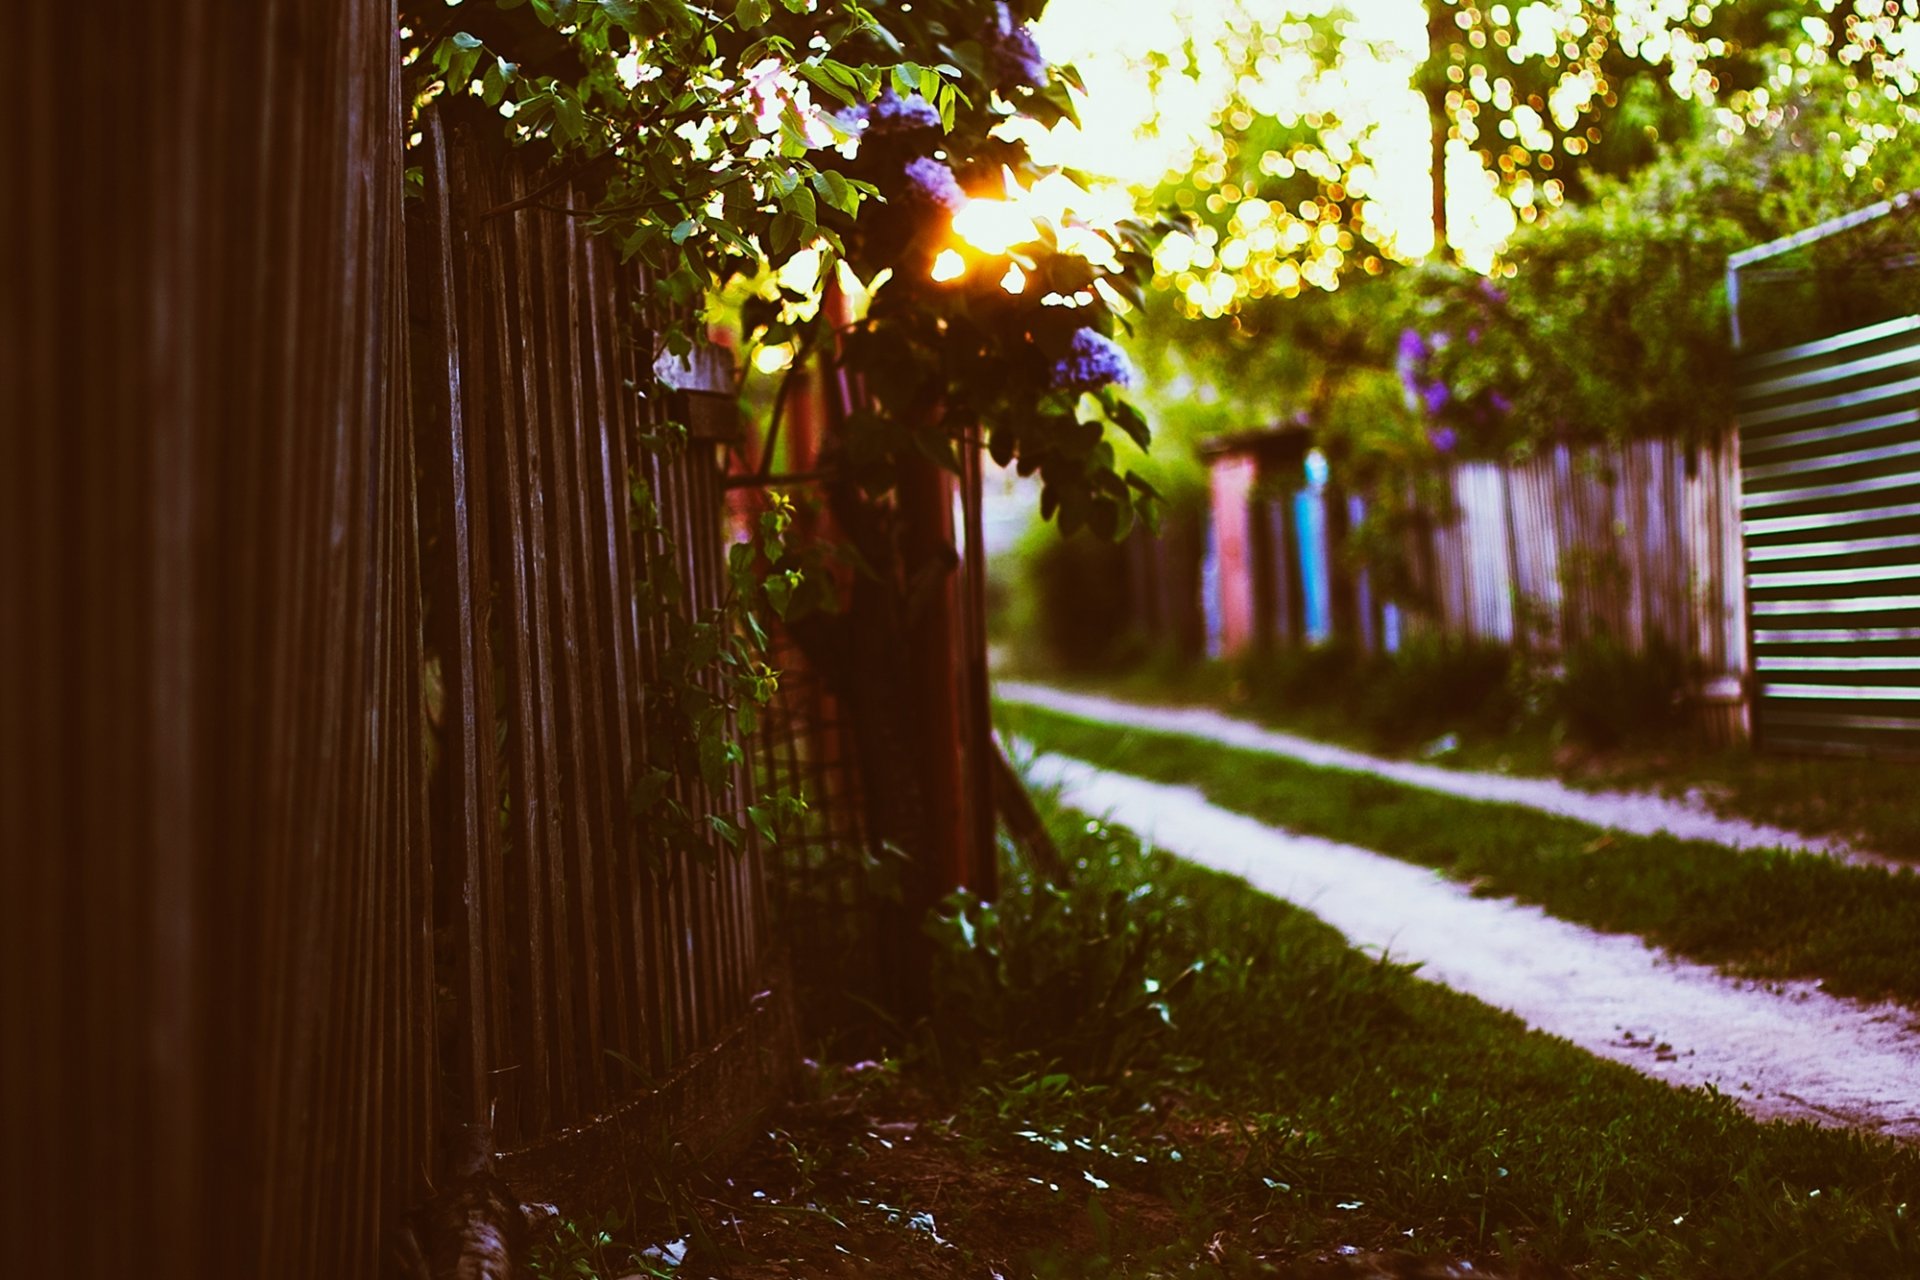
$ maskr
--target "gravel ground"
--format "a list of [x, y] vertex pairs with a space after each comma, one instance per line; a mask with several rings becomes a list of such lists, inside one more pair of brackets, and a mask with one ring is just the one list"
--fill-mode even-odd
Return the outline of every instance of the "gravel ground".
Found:
[[[1125, 825], [1168, 852], [1248, 880], [1256, 888], [1302, 906], [1343, 932], [1355, 946], [1384, 951], [1396, 962], [1419, 963], [1421, 976], [1515, 1013], [1529, 1025], [1679, 1087], [1713, 1086], [1762, 1119], [1786, 1118], [1868, 1130], [1907, 1140], [1920, 1139], [1920, 1033], [1906, 1009], [1841, 1000], [1808, 983], [1747, 983], [1665, 955], [1633, 936], [1601, 934], [1512, 901], [1482, 898], [1435, 872], [1360, 848], [1288, 833], [1212, 805], [1197, 790], [1148, 782], [1057, 756], [1040, 756], [1030, 776], [1040, 786], [1060, 786], [1063, 803]], [[1127, 718], [1185, 732], [1212, 721], [1229, 728], [1236, 746], [1284, 737], [1209, 713], [1160, 712], [1048, 692], [1048, 706], [1091, 717], [1086, 702], [1125, 708]], [[1643, 823], [1664, 809], [1688, 820], [1688, 835], [1729, 828], [1762, 830], [1698, 815], [1667, 802], [1566, 792], [1570, 798], [1603, 802], [1604, 813], [1638, 813]], [[1512, 783], [1516, 780], [1425, 770], [1453, 783]], [[1369, 759], [1311, 743], [1316, 763], [1331, 757]], [[1019, 702], [1027, 689], [1001, 687], [1002, 695]], [[1582, 812], [1571, 816], [1623, 826]]]
[[1028, 683], [996, 682], [995, 696], [1009, 703], [1031, 705], [1098, 722], [1197, 737], [1234, 747], [1278, 755], [1315, 765], [1371, 774], [1411, 786], [1468, 799], [1516, 805], [1628, 833], [1648, 836], [1664, 832], [1679, 838], [1708, 841], [1737, 849], [1784, 848], [1817, 853], [1856, 863], [1894, 867], [1911, 865], [1852, 847], [1843, 841], [1717, 815], [1704, 808], [1646, 792], [1582, 791], [1554, 780], [1473, 772], [1380, 757], [1267, 728], [1205, 708], [1150, 706]]

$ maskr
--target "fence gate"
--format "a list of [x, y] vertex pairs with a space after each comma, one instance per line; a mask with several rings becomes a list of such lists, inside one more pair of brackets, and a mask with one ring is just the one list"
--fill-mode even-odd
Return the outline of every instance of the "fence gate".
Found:
[[1755, 735], [1771, 748], [1920, 754], [1920, 316], [1906, 316], [1750, 357], [1743, 364], [1739, 397], [1742, 481], [1755, 685]]

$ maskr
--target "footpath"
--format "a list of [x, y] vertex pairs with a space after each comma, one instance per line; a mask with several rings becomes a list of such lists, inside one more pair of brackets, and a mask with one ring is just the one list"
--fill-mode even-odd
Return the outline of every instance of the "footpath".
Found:
[[[1515, 1013], [1531, 1026], [1680, 1087], [1713, 1086], [1760, 1118], [1800, 1119], [1920, 1140], [1920, 1032], [1907, 1008], [1833, 998], [1811, 983], [1751, 983], [1663, 954], [1632, 935], [1602, 934], [1513, 901], [1481, 897], [1431, 870], [1350, 845], [1287, 832], [1214, 805], [1193, 788], [1163, 785], [1048, 754], [1032, 762], [1033, 782], [1059, 788], [1062, 804], [1123, 824], [1174, 855], [1247, 879], [1254, 887], [1307, 909], [1345, 934], [1353, 944], [1420, 967], [1421, 976]], [[1641, 835], [1663, 831], [1745, 848], [1789, 846], [1854, 858], [1852, 851], [1771, 828], [1720, 818], [1662, 798], [1582, 793], [1549, 781], [1469, 774], [1378, 758], [1272, 731], [1205, 710], [1152, 708], [1032, 685], [1002, 684], [997, 696], [1107, 723], [1189, 734], [1335, 768], [1355, 769], [1468, 798], [1518, 804]]]

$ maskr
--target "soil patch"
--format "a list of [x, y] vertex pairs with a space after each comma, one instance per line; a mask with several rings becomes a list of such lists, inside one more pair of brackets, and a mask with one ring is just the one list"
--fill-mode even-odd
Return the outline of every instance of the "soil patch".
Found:
[[[1291, 1280], [1466, 1280], [1470, 1277], [1554, 1278], [1563, 1272], [1545, 1269], [1506, 1270], [1461, 1259], [1418, 1258], [1391, 1248], [1401, 1234], [1389, 1223], [1344, 1213], [1331, 1242], [1300, 1257], [1262, 1246], [1287, 1224], [1235, 1220], [1231, 1210], [1173, 1203], [1155, 1187], [1065, 1177], [1060, 1163], [974, 1119], [971, 1124], [925, 1090], [874, 1064], [822, 1069], [809, 1064], [816, 1097], [778, 1109], [739, 1158], [686, 1179], [669, 1196], [637, 1197], [629, 1174], [595, 1178], [592, 1171], [568, 1170], [563, 1180], [544, 1183], [533, 1169], [514, 1188], [546, 1221], [536, 1232], [535, 1274], [616, 1278], [661, 1276], [772, 1280], [806, 1277], [926, 1277], [937, 1280], [1197, 1274], [1268, 1276]], [[1171, 1095], [1141, 1123], [1176, 1136], [1189, 1151], [1206, 1142], [1230, 1149], [1244, 1141], [1243, 1124]], [[557, 1186], [562, 1200], [542, 1203]]]

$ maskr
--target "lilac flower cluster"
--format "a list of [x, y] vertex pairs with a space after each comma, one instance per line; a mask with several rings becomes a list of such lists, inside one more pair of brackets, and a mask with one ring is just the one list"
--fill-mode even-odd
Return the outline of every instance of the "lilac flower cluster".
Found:
[[917, 93], [903, 98], [889, 84], [871, 105], [872, 126], [879, 131], [908, 131], [916, 129], [938, 129], [942, 123], [937, 107]]
[[1430, 375], [1428, 365], [1433, 356], [1448, 344], [1448, 334], [1438, 333], [1430, 340], [1416, 330], [1408, 329], [1401, 334], [1396, 355], [1396, 367], [1409, 409], [1422, 409], [1429, 417], [1439, 414], [1451, 402], [1451, 393], [1443, 381]]
[[1006, 90], [1018, 87], [1040, 88], [1046, 84], [1048, 67], [1026, 23], [1015, 21], [1006, 0], [1000, 0], [995, 6], [995, 15], [982, 38], [992, 78], [998, 88]]
[[918, 157], [907, 162], [904, 168], [908, 196], [925, 204], [944, 209], [950, 213], [958, 212], [966, 203], [967, 198], [950, 168], [943, 162], [927, 157]]
[[1124, 350], [1110, 339], [1092, 329], [1082, 327], [1071, 338], [1068, 354], [1053, 365], [1051, 387], [1076, 393], [1097, 390], [1108, 385], [1131, 386], [1135, 383], [1135, 371]]
[[851, 132], [902, 133], [920, 129], [938, 129], [941, 123], [939, 111], [921, 95], [915, 94], [902, 98], [889, 84], [871, 104], [857, 104], [838, 113], [837, 118], [843, 127]]
[[[1512, 414], [1513, 402], [1499, 390], [1483, 390], [1461, 398], [1433, 370], [1432, 359], [1449, 345], [1449, 335], [1443, 332], [1427, 337], [1411, 329], [1404, 331], [1397, 346], [1395, 363], [1409, 409], [1421, 411], [1428, 420], [1438, 420], [1444, 412], [1449, 422], [1430, 421], [1427, 433], [1430, 444], [1439, 452], [1451, 452], [1459, 441], [1454, 422], [1473, 427], [1487, 427]], [[1468, 345], [1476, 345], [1481, 338], [1478, 327], [1467, 333]]]

